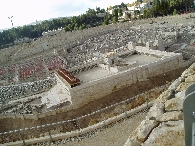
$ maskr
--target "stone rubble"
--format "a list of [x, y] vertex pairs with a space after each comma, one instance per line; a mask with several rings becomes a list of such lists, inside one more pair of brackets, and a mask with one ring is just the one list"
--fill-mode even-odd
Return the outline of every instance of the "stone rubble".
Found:
[[158, 119], [155, 119], [159, 122], [173, 121], [182, 120], [183, 120], [183, 113], [180, 111], [173, 111], [171, 112], [167, 112], [162, 115], [156, 118]]
[[153, 129], [152, 133], [150, 134], [148, 138], [142, 145], [143, 146], [176, 146], [183, 146], [185, 145], [184, 140], [184, 125], [182, 120], [178, 121], [170, 121], [161, 123], [158, 127]]
[[131, 133], [125, 144], [125, 146], [157, 146], [155, 145], [162, 146], [184, 146], [185, 144], [184, 130], [183, 111], [183, 102], [185, 98], [185, 91], [188, 86], [192, 84], [194, 80], [195, 68], [195, 63], [194, 63], [187, 69], [182, 73], [181, 77], [174, 81], [170, 86], [167, 91], [163, 92], [156, 100], [154, 104], [150, 109], [144, 121], [142, 121], [140, 125]]
[[150, 109], [146, 118], [147, 119], [157, 119], [155, 118], [161, 116], [164, 112], [164, 104], [162, 103], [154, 103], [154, 104]]
[[172, 111], [177, 110], [181, 111], [183, 108], [182, 103], [183, 105], [183, 100], [180, 98], [173, 98], [171, 99], [166, 101], [165, 104], [165, 110], [168, 111]]

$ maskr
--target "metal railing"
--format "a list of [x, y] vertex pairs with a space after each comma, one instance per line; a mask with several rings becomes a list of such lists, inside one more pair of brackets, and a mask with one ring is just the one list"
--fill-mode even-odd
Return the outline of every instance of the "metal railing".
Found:
[[195, 122], [193, 122], [192, 127], [192, 146], [195, 146]]
[[195, 141], [194, 143], [195, 137], [195, 83], [191, 85], [190, 85], [185, 92], [185, 97], [186, 97], [183, 103], [184, 122], [185, 136], [185, 142], [186, 146], [195, 146]]

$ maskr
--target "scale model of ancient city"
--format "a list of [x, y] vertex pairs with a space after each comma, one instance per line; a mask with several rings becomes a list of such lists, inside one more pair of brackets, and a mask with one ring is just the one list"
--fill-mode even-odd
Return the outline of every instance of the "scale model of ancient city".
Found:
[[180, 16], [182, 21], [179, 20], [171, 22], [171, 18], [157, 19], [153, 19], [152, 23], [148, 20], [139, 20], [135, 22], [128, 22], [112, 24], [105, 26], [100, 26], [72, 32], [66, 32], [61, 29], [42, 33], [43, 36], [29, 43], [25, 43], [0, 50], [0, 115], [1, 119], [6, 118], [11, 118], [32, 119], [37, 120], [44, 116], [49, 116], [61, 112], [80, 108], [85, 105], [91, 102], [99, 99], [111, 93], [139, 82], [145, 81], [151, 77], [184, 67], [189, 66], [194, 60], [193, 54], [191, 50], [194, 48], [195, 41], [194, 37], [195, 33], [195, 29], [193, 19]]

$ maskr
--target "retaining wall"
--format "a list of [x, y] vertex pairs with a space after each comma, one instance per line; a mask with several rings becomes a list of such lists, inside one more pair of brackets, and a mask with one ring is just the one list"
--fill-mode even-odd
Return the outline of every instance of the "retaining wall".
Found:
[[[182, 54], [169, 53], [165, 52], [160, 53], [160, 51], [157, 51], [153, 50], [151, 54], [152, 55], [156, 55], [158, 56], [159, 54], [165, 56], [160, 59], [160, 60], [152, 62], [148, 64], [134, 68], [121, 72], [111, 75], [105, 77], [97, 80], [85, 83], [70, 89], [70, 93], [73, 105], [77, 107], [80, 107], [90, 102], [100, 98], [113, 92], [117, 90], [131, 85], [137, 82], [137, 81], [144, 80], [151, 77], [168, 72], [169, 71], [177, 69], [183, 67], [183, 63]], [[147, 54], [151, 53], [149, 51], [141, 52], [145, 54]]]

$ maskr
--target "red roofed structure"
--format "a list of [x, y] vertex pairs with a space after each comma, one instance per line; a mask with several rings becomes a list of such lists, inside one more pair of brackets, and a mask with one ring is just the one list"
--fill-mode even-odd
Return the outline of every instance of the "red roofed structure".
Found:
[[60, 68], [58, 71], [58, 73], [62, 78], [63, 76], [63, 78], [68, 84], [71, 88], [75, 86], [80, 84], [80, 80], [79, 79], [75, 77], [70, 73], [64, 69]]

